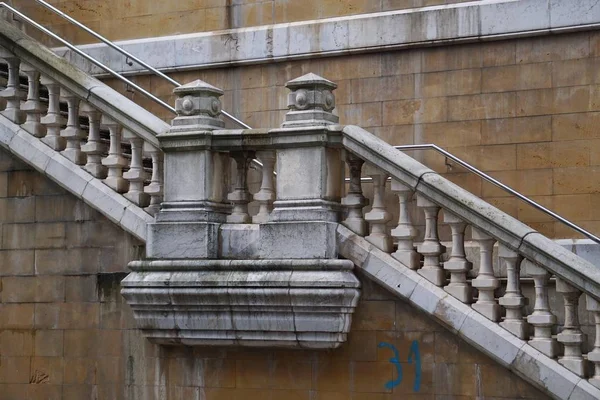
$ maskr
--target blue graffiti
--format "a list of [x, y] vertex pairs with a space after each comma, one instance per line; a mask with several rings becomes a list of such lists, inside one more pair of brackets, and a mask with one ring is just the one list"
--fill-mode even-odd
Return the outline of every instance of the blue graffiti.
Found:
[[408, 357], [408, 364], [412, 364], [414, 356], [415, 370], [415, 378], [413, 388], [414, 392], [419, 392], [421, 383], [421, 358], [418, 343], [415, 339], [411, 344], [410, 351]]
[[394, 357], [390, 358], [389, 362], [393, 364], [396, 368], [398, 376], [395, 380], [388, 381], [385, 385], [386, 388], [391, 390], [392, 389], [400, 384], [402, 380], [402, 367], [400, 363], [399, 355], [398, 351], [395, 346], [385, 342], [381, 342], [377, 347], [385, 347], [390, 349], [394, 352]]
[[[418, 341], [414, 340], [411, 344], [408, 359], [408, 364], [414, 364], [415, 368], [415, 378], [413, 386], [414, 392], [419, 392], [421, 384], [421, 360]], [[385, 387], [390, 390], [397, 386], [402, 382], [403, 374], [398, 349], [392, 344], [385, 342], [381, 342], [377, 347], [384, 348], [388, 348], [393, 351], [394, 357], [390, 358], [389, 362], [395, 366], [398, 375], [396, 379], [386, 382]]]

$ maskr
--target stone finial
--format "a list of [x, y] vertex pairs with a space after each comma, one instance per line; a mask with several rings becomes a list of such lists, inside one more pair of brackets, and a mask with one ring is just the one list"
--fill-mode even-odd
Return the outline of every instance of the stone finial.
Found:
[[332, 91], [338, 88], [336, 84], [313, 73], [309, 73], [300, 77], [287, 82], [286, 87], [292, 91], [288, 96], [288, 106], [289, 110], [286, 115], [285, 120], [282, 126], [285, 128], [290, 127], [324, 125], [336, 124], [339, 120], [338, 116], [334, 115], [332, 111], [335, 107], [335, 98]]
[[221, 102], [218, 98], [223, 95], [223, 91], [201, 80], [197, 80], [174, 89], [173, 92], [177, 97], [175, 105], [177, 116], [172, 121], [172, 127], [171, 132], [196, 130], [210, 130], [224, 128], [224, 122], [217, 117], [221, 114]]

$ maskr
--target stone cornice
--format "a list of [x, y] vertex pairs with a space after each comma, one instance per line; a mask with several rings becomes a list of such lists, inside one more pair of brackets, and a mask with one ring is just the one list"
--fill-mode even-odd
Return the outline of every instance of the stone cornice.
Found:
[[[123, 41], [117, 44], [157, 68], [166, 71], [177, 71], [204, 68], [210, 68], [328, 56], [344, 55], [385, 50], [494, 40], [598, 28], [600, 24], [600, 4], [595, 0], [566, 1], [562, 0], [485, 0], [471, 2], [332, 18], [201, 33]], [[81, 45], [83, 50], [117, 71], [133, 74], [142, 72], [138, 65], [128, 66], [123, 56], [103, 45]], [[65, 53], [72, 62], [92, 73], [101, 74], [99, 69], [58, 48], [61, 54]]]

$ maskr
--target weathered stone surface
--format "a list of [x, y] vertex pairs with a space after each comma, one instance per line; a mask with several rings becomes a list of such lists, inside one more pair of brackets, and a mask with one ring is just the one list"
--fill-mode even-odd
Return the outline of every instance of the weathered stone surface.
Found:
[[139, 261], [129, 264], [134, 271], [123, 282], [122, 294], [132, 308], [138, 326], [152, 342], [165, 344], [265, 346], [311, 348], [335, 348], [345, 341], [350, 328], [352, 314], [359, 297], [359, 282], [353, 274], [351, 262], [342, 260], [234, 260], [230, 261], [208, 260], [164, 261]]

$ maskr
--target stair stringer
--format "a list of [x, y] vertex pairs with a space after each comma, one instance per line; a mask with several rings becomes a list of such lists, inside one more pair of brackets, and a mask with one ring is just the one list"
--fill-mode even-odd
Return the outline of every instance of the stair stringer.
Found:
[[451, 331], [496, 361], [553, 398], [575, 400], [600, 399], [600, 390], [567, 369], [554, 360], [541, 353], [497, 324], [489, 320], [465, 304], [456, 299], [388, 254], [380, 250], [341, 224], [337, 228], [337, 238], [339, 255], [352, 261], [363, 274], [396, 295], [427, 314]]
[[146, 226], [155, 219], [141, 208], [107, 186], [101, 180], [94, 177], [56, 151], [52, 149], [4, 116], [0, 115], [0, 145], [22, 161], [32, 167], [105, 216], [120, 227], [143, 242], [146, 242]]

